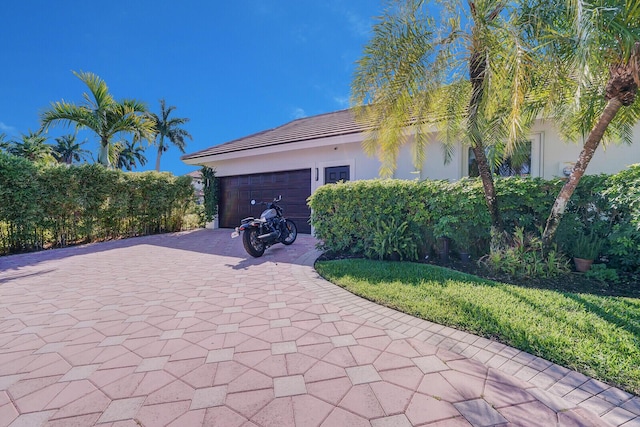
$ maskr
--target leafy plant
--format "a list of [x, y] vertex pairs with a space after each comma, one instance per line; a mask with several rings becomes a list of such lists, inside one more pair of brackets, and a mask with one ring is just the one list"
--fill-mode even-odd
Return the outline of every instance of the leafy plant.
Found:
[[596, 259], [602, 248], [604, 241], [596, 234], [592, 232], [588, 234], [581, 233], [577, 236], [572, 248], [571, 252], [574, 257], [591, 260]]
[[490, 254], [484, 257], [479, 261], [486, 264], [488, 268], [508, 275], [515, 278], [552, 277], [569, 271], [569, 261], [554, 248], [545, 252], [540, 238], [526, 233], [522, 227], [516, 227], [515, 231], [506, 247], [493, 248]]
[[213, 220], [217, 214], [218, 210], [218, 186], [215, 169], [203, 166], [201, 172], [203, 183], [204, 205], [204, 218], [207, 223]]
[[584, 273], [586, 277], [598, 280], [602, 282], [617, 282], [619, 279], [619, 277], [616, 270], [614, 269], [607, 268], [606, 264], [593, 264], [589, 270]]
[[385, 259], [410, 260], [414, 261], [418, 259], [418, 246], [412, 232], [408, 222], [405, 221], [398, 225], [395, 218], [392, 218], [388, 221], [378, 220], [377, 224], [377, 228], [374, 234], [372, 244], [366, 249], [365, 254], [370, 258]]
[[606, 253], [611, 265], [626, 271], [640, 271], [640, 164], [635, 164], [620, 172], [607, 178], [607, 186], [604, 193], [607, 197], [616, 220], [609, 238], [609, 243]]
[[606, 255], [610, 262], [610, 265], [625, 271], [640, 271], [640, 228], [637, 228], [628, 222], [614, 225], [613, 230], [609, 238], [609, 243]]

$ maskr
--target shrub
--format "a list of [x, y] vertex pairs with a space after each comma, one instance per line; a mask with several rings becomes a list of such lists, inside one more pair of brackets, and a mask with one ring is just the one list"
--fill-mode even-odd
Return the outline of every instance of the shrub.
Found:
[[168, 173], [146, 172], [136, 173], [111, 170], [99, 165], [37, 167], [27, 160], [0, 152], [0, 254], [17, 252], [98, 240], [177, 230], [184, 228], [184, 218], [194, 204], [194, 195], [190, 177], [176, 177]]
[[615, 175], [608, 177], [606, 188], [603, 193], [607, 197], [612, 213], [612, 227], [608, 245], [605, 254], [609, 260], [611, 265], [626, 271], [640, 271], [640, 164], [635, 164]]
[[510, 239], [510, 243], [507, 247], [493, 250], [481, 260], [490, 269], [497, 272], [502, 273], [514, 278], [548, 277], [552, 277], [569, 271], [569, 261], [560, 253], [554, 249], [545, 252], [543, 247], [541, 238], [525, 232], [522, 227], [517, 227]]
[[37, 168], [26, 159], [0, 152], [0, 253], [13, 252], [18, 252], [36, 249], [41, 246], [38, 235], [41, 231], [38, 226], [38, 222], [43, 216], [40, 200], [46, 199], [41, 193], [38, 180], [33, 178], [37, 176]]
[[611, 282], [616, 283], [619, 279], [619, 277], [616, 270], [609, 268], [604, 264], [593, 264], [589, 270], [584, 273], [586, 277], [598, 280], [602, 282]]
[[[388, 226], [392, 218], [396, 225], [406, 224], [418, 248], [418, 259], [434, 251], [436, 237], [449, 237], [458, 251], [468, 251], [479, 257], [490, 253], [490, 221], [480, 180], [466, 178], [453, 183], [442, 181], [371, 180], [347, 182], [322, 186], [308, 199], [312, 210], [311, 220], [322, 249], [330, 254], [339, 254], [376, 256], [383, 241], [380, 220]], [[544, 276], [569, 267], [561, 253], [571, 253], [576, 239], [582, 234], [593, 235], [604, 242], [600, 252], [612, 267], [633, 271], [640, 269], [640, 164], [613, 176], [600, 175], [584, 176], [568, 204], [556, 237], [557, 248], [545, 254], [530, 244], [540, 232], [563, 181], [559, 179], [548, 180], [517, 177], [496, 178], [496, 186], [506, 231], [514, 242], [514, 234], [522, 232], [526, 244], [497, 248], [491, 256], [498, 258], [497, 262], [507, 265], [512, 263], [501, 259], [530, 259], [533, 263], [526, 275], [541, 271]]]
[[218, 209], [219, 188], [215, 170], [204, 165], [201, 170], [201, 174], [203, 182], [204, 208], [203, 213], [205, 222], [210, 222], [216, 217]]

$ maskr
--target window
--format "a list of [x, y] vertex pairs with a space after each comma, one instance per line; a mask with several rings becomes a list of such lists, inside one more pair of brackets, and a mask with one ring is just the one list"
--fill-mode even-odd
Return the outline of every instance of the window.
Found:
[[[532, 156], [532, 145], [531, 141], [528, 141], [520, 145], [513, 155], [502, 160], [498, 166], [494, 166], [493, 171], [496, 175], [505, 177], [510, 176], [531, 176]], [[468, 150], [468, 177], [479, 177], [479, 172], [474, 152], [470, 147]], [[487, 155], [489, 163], [491, 161], [492, 153], [488, 151]]]

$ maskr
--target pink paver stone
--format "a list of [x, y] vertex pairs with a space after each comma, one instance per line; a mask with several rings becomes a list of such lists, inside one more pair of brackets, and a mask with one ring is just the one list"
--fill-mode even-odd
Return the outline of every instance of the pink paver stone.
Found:
[[100, 423], [112, 422], [130, 419], [134, 418], [140, 408], [141, 408], [145, 398], [143, 397], [136, 397], [132, 398], [116, 400], [112, 401], [99, 419]]
[[137, 367], [135, 372], [146, 372], [150, 371], [161, 370], [168, 361], [170, 357], [168, 356], [162, 356], [160, 357], [156, 357], [145, 359], [143, 359], [141, 363]]
[[96, 365], [87, 365], [74, 367], [69, 370], [59, 381], [61, 382], [66, 381], [71, 381], [84, 379], [88, 378], [98, 369], [100, 365], [94, 364]]
[[359, 344], [353, 336], [349, 334], [350, 335], [343, 335], [331, 336], [330, 338], [332, 342], [335, 347], [352, 346]]
[[339, 406], [343, 408], [359, 415], [365, 418], [375, 418], [384, 416], [385, 413], [372, 390], [369, 384], [361, 384], [351, 388], [340, 402]]
[[298, 351], [295, 341], [290, 341], [286, 342], [276, 342], [271, 345], [271, 350], [273, 355], [285, 354], [290, 353], [294, 353]]
[[377, 381], [381, 381], [382, 379], [379, 374], [376, 370], [373, 365], [364, 365], [362, 366], [351, 367], [345, 369], [347, 374], [351, 380], [354, 385], [374, 382]]
[[398, 415], [388, 416], [371, 420], [371, 427], [412, 427], [412, 424], [404, 414], [400, 414]]
[[195, 390], [189, 410], [205, 408], [223, 405], [227, 394], [227, 386], [218, 386], [214, 387], [204, 388]]
[[206, 363], [212, 363], [233, 360], [234, 348], [223, 348], [225, 349], [213, 350], [209, 351], [207, 356]]
[[262, 409], [258, 413], [252, 417], [252, 421], [256, 421], [256, 425], [267, 427], [296, 427], [291, 398], [287, 397], [275, 398]]
[[304, 394], [292, 397], [294, 417], [296, 426], [303, 426], [316, 427], [325, 419], [334, 408], [334, 406], [328, 403], [307, 394]]
[[273, 379], [274, 392], [276, 397], [293, 396], [293, 395], [306, 394], [307, 391], [303, 375], [295, 375], [293, 376], [281, 377]]
[[416, 366], [425, 374], [430, 373], [448, 370], [450, 369], [445, 363], [436, 356], [423, 356], [417, 357], [411, 359]]

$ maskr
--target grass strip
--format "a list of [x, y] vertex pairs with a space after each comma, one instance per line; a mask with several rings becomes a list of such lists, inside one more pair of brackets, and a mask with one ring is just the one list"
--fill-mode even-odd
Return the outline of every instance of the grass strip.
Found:
[[493, 339], [616, 386], [636, 395], [640, 395], [640, 299], [634, 298], [601, 296], [584, 293], [574, 293], [521, 287], [487, 280], [441, 267], [426, 264], [389, 262], [359, 259], [318, 262], [315, 267], [319, 274], [328, 280], [364, 298], [420, 318]]

